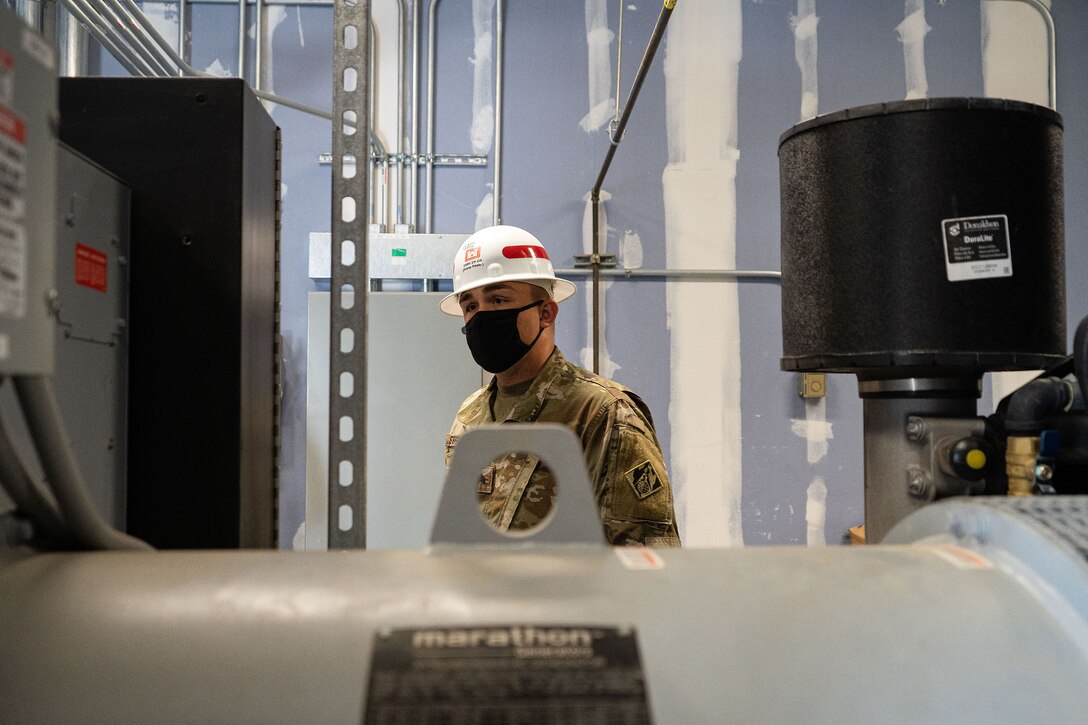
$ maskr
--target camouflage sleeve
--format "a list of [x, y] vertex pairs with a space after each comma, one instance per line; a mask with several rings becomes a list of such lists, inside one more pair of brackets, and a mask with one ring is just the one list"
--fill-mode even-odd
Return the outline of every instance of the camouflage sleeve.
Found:
[[597, 466], [594, 487], [607, 539], [613, 545], [643, 544], [648, 546], [679, 547], [680, 542], [674, 514], [672, 492], [661, 451], [651, 426], [633, 406], [618, 400], [610, 415], [597, 426], [595, 446], [588, 442], [598, 451]]

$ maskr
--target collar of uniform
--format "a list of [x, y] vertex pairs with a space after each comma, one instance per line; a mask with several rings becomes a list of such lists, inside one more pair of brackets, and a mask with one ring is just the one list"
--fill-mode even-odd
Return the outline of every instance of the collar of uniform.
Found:
[[[526, 393], [519, 399], [503, 422], [534, 422], [540, 414], [546, 400], [555, 396], [561, 378], [569, 378], [573, 376], [573, 369], [565, 359], [558, 347], [555, 347], [545, 364]], [[488, 400], [494, 392], [496, 384], [493, 378], [488, 388]]]

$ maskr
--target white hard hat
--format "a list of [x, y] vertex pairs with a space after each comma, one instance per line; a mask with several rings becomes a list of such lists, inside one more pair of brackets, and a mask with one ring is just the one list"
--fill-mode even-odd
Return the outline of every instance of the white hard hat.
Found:
[[553, 266], [542, 243], [528, 231], [514, 226], [499, 225], [483, 229], [470, 236], [460, 247], [453, 261], [453, 292], [442, 299], [439, 309], [446, 314], [461, 316], [458, 298], [461, 293], [491, 284], [516, 281], [530, 283], [544, 288], [557, 303], [570, 297], [576, 290], [574, 283], [555, 277]]

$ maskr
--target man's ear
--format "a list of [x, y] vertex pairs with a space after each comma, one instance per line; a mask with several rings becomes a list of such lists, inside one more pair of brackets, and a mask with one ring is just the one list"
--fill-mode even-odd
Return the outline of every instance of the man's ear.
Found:
[[546, 299], [540, 307], [540, 316], [541, 326], [545, 328], [554, 325], [558, 314], [558, 304], [552, 299]]

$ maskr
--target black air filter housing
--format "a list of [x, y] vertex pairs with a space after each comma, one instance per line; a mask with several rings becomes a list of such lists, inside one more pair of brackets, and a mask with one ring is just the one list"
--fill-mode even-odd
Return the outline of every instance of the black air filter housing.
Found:
[[1046, 367], [1066, 354], [1061, 117], [1052, 110], [1026, 103], [995, 99], [949, 98], [917, 100], [864, 106], [818, 117], [791, 128], [780, 138], [783, 370], [853, 372], [872, 377], [917, 376], [952, 370], [1002, 370]]

